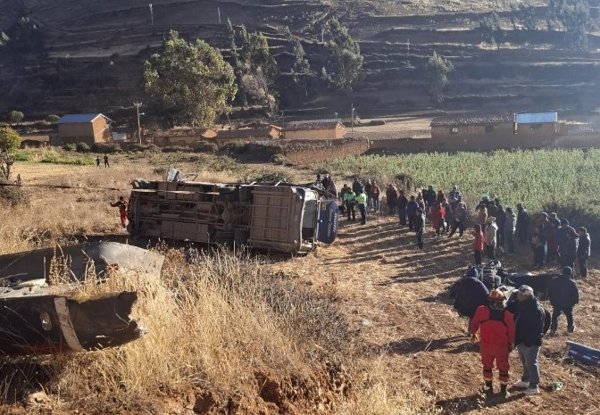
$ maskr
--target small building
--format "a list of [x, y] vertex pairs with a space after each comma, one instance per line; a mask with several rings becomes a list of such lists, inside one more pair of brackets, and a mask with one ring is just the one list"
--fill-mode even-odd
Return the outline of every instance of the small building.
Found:
[[296, 121], [287, 123], [285, 127], [284, 138], [290, 140], [301, 139], [315, 139], [319, 140], [328, 139], [340, 139], [345, 137], [345, 127], [339, 120], [333, 119], [325, 119], [323, 120], [318, 120]]
[[282, 137], [282, 128], [271, 124], [258, 124], [242, 127], [237, 129], [223, 130], [217, 130], [216, 140], [217, 144], [222, 145], [231, 142], [248, 142], [271, 141], [279, 139]]
[[112, 122], [109, 118], [99, 113], [91, 114], [67, 114], [60, 118], [56, 123], [58, 127], [58, 142], [51, 144], [61, 145], [84, 142], [90, 145], [97, 143], [103, 143], [111, 141], [110, 123]]
[[25, 135], [21, 136], [21, 140], [20, 147], [23, 148], [39, 148], [49, 146], [50, 138], [48, 134], [40, 134], [38, 135]]
[[487, 150], [505, 148], [536, 148], [551, 144], [554, 138], [558, 133], [558, 126], [557, 113], [521, 113], [517, 114], [511, 113], [489, 114], [463, 114], [434, 118], [431, 123], [432, 149], [457, 150]]

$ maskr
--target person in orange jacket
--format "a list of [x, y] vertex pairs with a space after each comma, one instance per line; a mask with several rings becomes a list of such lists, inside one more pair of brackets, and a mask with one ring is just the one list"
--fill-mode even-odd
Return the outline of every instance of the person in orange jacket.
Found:
[[484, 236], [481, 225], [476, 224], [472, 233], [474, 237], [473, 246], [475, 265], [481, 266], [482, 262], [482, 253], [484, 249]]
[[124, 197], [122, 195], [116, 203], [110, 203], [111, 207], [118, 207], [119, 209], [121, 225], [125, 228], [127, 226], [128, 204]]
[[493, 289], [488, 296], [489, 304], [478, 306], [470, 326], [471, 339], [474, 343], [477, 339], [477, 332], [480, 331], [480, 351], [483, 368], [483, 375], [485, 383], [484, 392], [489, 398], [493, 393], [493, 374], [494, 360], [499, 371], [499, 379], [501, 387], [501, 395], [505, 398], [510, 396], [507, 387], [509, 380], [509, 354], [514, 347], [515, 337], [515, 325], [513, 314], [504, 307], [505, 296], [501, 290]]

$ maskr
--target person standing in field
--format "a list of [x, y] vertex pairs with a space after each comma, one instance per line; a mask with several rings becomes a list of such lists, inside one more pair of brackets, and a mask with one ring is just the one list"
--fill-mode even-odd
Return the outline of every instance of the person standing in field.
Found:
[[371, 190], [372, 195], [373, 209], [374, 213], [378, 213], [380, 208], [380, 189], [375, 180], [373, 180]]
[[386, 190], [386, 197], [388, 209], [388, 214], [391, 215], [395, 215], [396, 211], [397, 200], [398, 196], [398, 192], [396, 188], [391, 184], [389, 184]]
[[[547, 264], [551, 264], [557, 261], [559, 257], [559, 252], [558, 229], [561, 222], [557, 219], [550, 219], [545, 229], [547, 245]], [[575, 257], [573, 255], [573, 262]]]
[[100, 157], [101, 156], [97, 155], [96, 160], [96, 164], [97, 168], [100, 168], [100, 164], [101, 162]]
[[507, 308], [514, 316], [516, 324], [515, 343], [523, 369], [521, 380], [513, 384], [514, 388], [525, 389], [523, 394], [530, 395], [540, 394], [539, 384], [540, 380], [539, 359], [539, 353], [542, 343], [543, 336], [547, 332], [551, 322], [550, 314], [536, 299], [532, 287], [523, 284], [518, 290], [517, 295], [517, 301], [509, 305]]
[[425, 216], [423, 210], [419, 208], [416, 212], [416, 216], [414, 225], [415, 227], [417, 247], [422, 250], [424, 246], [424, 238], [425, 220]]
[[345, 213], [346, 208], [345, 197], [346, 193], [350, 191], [351, 190], [349, 186], [346, 184], [344, 184], [340, 192], [339, 198], [340, 197], [342, 204], [341, 202], [340, 212], [343, 216]]
[[105, 154], [104, 157], [104, 166], [105, 168], [109, 168], [110, 166], [109, 162], [109, 158], [107, 154]]
[[520, 245], [523, 246], [527, 245], [529, 233], [530, 219], [529, 215], [525, 207], [520, 203], [516, 205], [517, 209], [517, 220], [516, 231], [518, 240]]
[[507, 390], [509, 379], [509, 355], [514, 347], [515, 335], [515, 325], [512, 312], [505, 310], [504, 303], [505, 297], [503, 292], [494, 288], [488, 295], [488, 305], [480, 305], [473, 316], [470, 327], [471, 341], [477, 342], [477, 332], [480, 331], [480, 354], [483, 367], [484, 389], [486, 396], [490, 397], [493, 393], [493, 376], [494, 360], [498, 370], [502, 397], [507, 398], [511, 395]]
[[453, 236], [457, 229], [459, 230], [459, 237], [463, 237], [463, 233], [467, 226], [468, 216], [466, 205], [464, 202], [459, 202], [453, 210], [452, 221], [451, 229], [448, 238]]
[[454, 185], [452, 189], [448, 194], [448, 201], [450, 205], [454, 208], [456, 207], [461, 200], [462, 197], [460, 191], [458, 190], [458, 186]]
[[413, 230], [417, 214], [417, 211], [419, 207], [414, 195], [411, 195], [410, 198], [409, 202], [407, 203], [406, 214], [407, 212], [409, 230]]
[[564, 255], [561, 259], [561, 265], [564, 267], [569, 267], [573, 269], [575, 266], [575, 262], [577, 258], [577, 255], [579, 243], [579, 237], [577, 233], [574, 228], [570, 227], [567, 233], [566, 246], [563, 251]]
[[435, 191], [431, 185], [430, 185], [425, 191], [422, 195], [425, 204], [426, 210], [426, 214], [429, 214], [431, 209], [432, 209], [435, 204], [437, 196]]
[[498, 227], [497, 234], [497, 243], [498, 247], [504, 247], [504, 226], [506, 219], [506, 213], [503, 207], [500, 203], [500, 199], [495, 199], [497, 209], [496, 218], [496, 223]]
[[484, 236], [481, 225], [476, 224], [472, 233], [474, 237], [473, 247], [475, 264], [478, 266], [482, 266], [482, 254], [484, 250]]
[[537, 218], [536, 225], [534, 228], [531, 242], [533, 251], [534, 261], [534, 267], [543, 267], [546, 263], [547, 248], [547, 244], [546, 235], [547, 235], [546, 228], [548, 225], [548, 216], [546, 212], [541, 212], [540, 216]]
[[406, 218], [408, 201], [403, 190], [400, 190], [399, 195], [397, 201], [397, 206], [399, 218], [399, 222], [401, 226], [405, 226], [406, 224]]
[[110, 203], [111, 207], [118, 207], [119, 209], [120, 219], [122, 227], [126, 228], [127, 224], [128, 204], [126, 199], [122, 196], [120, 196], [118, 201], [114, 203]]
[[573, 269], [567, 266], [562, 268], [561, 276], [552, 280], [549, 287], [549, 298], [550, 302], [553, 307], [551, 327], [551, 333], [555, 335], [558, 325], [558, 319], [563, 312], [567, 320], [567, 329], [568, 333], [572, 333], [575, 328], [573, 318], [573, 308], [579, 301], [579, 291], [576, 283], [573, 279]]
[[586, 228], [584, 227], [579, 227], [577, 231], [579, 238], [579, 245], [577, 251], [577, 257], [580, 277], [584, 280], [587, 276], [587, 262], [591, 254], [591, 240]]
[[481, 225], [483, 230], [485, 228], [487, 221], [488, 215], [488, 211], [486, 206], [481, 204], [478, 208], [477, 219], [477, 223]]
[[568, 219], [564, 218], [560, 220], [560, 225], [557, 230], [557, 236], [558, 252], [559, 262], [561, 266], [565, 266], [564, 259], [566, 251], [569, 229], [571, 229]]
[[515, 215], [510, 207], [506, 207], [505, 216], [503, 236], [504, 247], [505, 251], [510, 254], [514, 254], [514, 243], [517, 221], [516, 215]]
[[348, 189], [344, 196], [344, 200], [345, 208], [347, 212], [347, 216], [349, 222], [351, 220], [353, 221], [357, 220], [356, 219], [355, 205], [356, 195], [353, 189]]
[[362, 192], [356, 196], [356, 201], [359, 211], [361, 215], [361, 225], [365, 225], [366, 224], [367, 216], [367, 202], [368, 198], [365, 192], [364, 191]]
[[367, 197], [367, 209], [373, 208], [372, 207], [372, 183], [370, 179], [367, 179], [364, 186], [364, 191]]
[[441, 233], [445, 227], [445, 223], [446, 213], [445, 209], [440, 203], [436, 203], [431, 211], [431, 218], [432, 226], [436, 233], [436, 236], [440, 236]]
[[495, 260], [495, 252], [497, 241], [497, 233], [498, 227], [496, 224], [495, 217], [489, 216], [487, 219], [487, 226], [484, 233], [485, 235], [486, 254], [488, 259]]
[[352, 189], [356, 196], [357, 195], [363, 192], [364, 188], [362, 183], [361, 183], [357, 177], [355, 177], [353, 182], [352, 185]]

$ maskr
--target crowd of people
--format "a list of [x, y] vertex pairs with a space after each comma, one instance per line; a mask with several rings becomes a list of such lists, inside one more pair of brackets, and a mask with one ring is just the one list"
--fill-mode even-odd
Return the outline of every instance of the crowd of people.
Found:
[[[415, 232], [417, 248], [423, 249], [426, 222], [430, 223], [436, 237], [452, 238], [457, 232], [460, 238], [470, 226], [473, 239], [474, 264], [454, 287], [455, 307], [460, 314], [469, 318], [468, 330], [473, 342], [479, 341], [484, 381], [484, 392], [489, 398], [493, 393], [493, 374], [494, 362], [499, 372], [500, 395], [505, 398], [509, 396], [509, 355], [516, 347], [522, 367], [521, 376], [512, 386], [527, 395], [538, 394], [540, 380], [539, 355], [545, 333], [556, 334], [560, 317], [563, 313], [567, 320], [567, 333], [575, 331], [573, 309], [579, 301], [579, 290], [574, 279], [576, 266], [580, 278], [587, 278], [587, 263], [591, 253], [591, 239], [585, 227], [573, 228], [567, 218], [559, 218], [557, 214], [543, 212], [532, 217], [522, 203], [515, 205], [516, 210], [503, 206], [499, 198], [483, 197], [471, 215], [458, 187], [454, 186], [447, 194], [440, 190], [436, 192], [432, 186], [409, 195], [390, 183], [385, 189], [386, 214], [398, 217], [399, 224]], [[561, 275], [552, 280], [548, 288], [548, 298], [552, 307], [551, 315], [536, 297], [532, 286], [522, 285], [507, 299], [503, 291], [485, 286], [479, 272], [485, 273], [484, 254], [489, 264], [497, 263], [496, 254], [512, 255], [518, 249], [530, 249], [533, 256], [533, 267], [538, 268], [544, 266], [560, 266]], [[368, 179], [364, 185], [356, 177], [351, 186], [344, 185], [339, 195], [343, 203], [341, 208], [349, 221], [356, 221], [355, 209], [361, 212], [361, 223], [365, 225], [367, 212], [380, 213], [381, 189], [376, 181]]]
[[[586, 227], [573, 228], [567, 218], [559, 218], [557, 214], [542, 212], [533, 218], [522, 203], [517, 203], [516, 212], [510, 207], [504, 207], [499, 198], [491, 199], [485, 195], [475, 208], [472, 221], [473, 225], [470, 233], [473, 237], [474, 264], [481, 266], [484, 255], [489, 260], [495, 260], [499, 251], [506, 255], [514, 254], [517, 248], [530, 248], [533, 256], [533, 268], [556, 265], [578, 269], [578, 275], [582, 278], [587, 277], [587, 263], [590, 256], [591, 239]], [[451, 239], [457, 232], [460, 238], [470, 226], [471, 216], [467, 205], [457, 185], [446, 194], [441, 189], [436, 192], [432, 185], [409, 196], [393, 184], [388, 184], [385, 189], [385, 203], [388, 215], [397, 216], [400, 224], [415, 232], [417, 248], [423, 249], [425, 226], [428, 221], [437, 237], [445, 236]], [[382, 191], [377, 181], [368, 179], [364, 184], [356, 177], [351, 186], [344, 184], [338, 196], [342, 202], [340, 209], [349, 221], [356, 221], [356, 209], [360, 212], [362, 225], [366, 224], [368, 212], [380, 213]], [[332, 179], [327, 176], [323, 179], [318, 178], [331, 195], [337, 194]]]

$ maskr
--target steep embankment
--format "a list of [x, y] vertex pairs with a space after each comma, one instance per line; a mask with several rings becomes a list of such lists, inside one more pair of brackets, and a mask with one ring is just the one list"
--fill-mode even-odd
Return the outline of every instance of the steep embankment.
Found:
[[[21, 16], [27, 16], [36, 24], [45, 46], [43, 51], [22, 53], [0, 60], [0, 113], [14, 108], [37, 114], [110, 110], [121, 105], [129, 105], [135, 99], [145, 99], [141, 84], [142, 63], [160, 44], [165, 34], [173, 28], [188, 38], [200, 37], [228, 52], [225, 25], [227, 17], [236, 25], [246, 25], [249, 31], [259, 30], [265, 33], [283, 72], [289, 71], [293, 61], [287, 31], [302, 37], [313, 69], [318, 75], [327, 58], [320, 43], [323, 24], [333, 15], [339, 16], [349, 27], [353, 36], [359, 40], [365, 60], [364, 73], [352, 94], [327, 91], [317, 82], [312, 82], [307, 102], [286, 105], [320, 108], [313, 116], [328, 116], [335, 111], [342, 115], [348, 113], [352, 101], [362, 116], [388, 114], [432, 107], [432, 102], [427, 94], [422, 67], [434, 50], [451, 59], [457, 69], [450, 76], [446, 102], [441, 106], [450, 109], [477, 109], [530, 110], [584, 108], [599, 102], [594, 91], [599, 82], [600, 40], [596, 35], [589, 38], [590, 52], [578, 52], [566, 41], [564, 32], [548, 29], [545, 21], [546, 9], [540, 6], [534, 10], [539, 30], [524, 30], [517, 15], [508, 11], [512, 1], [504, 1], [501, 8], [494, 2], [400, 2], [394, 5], [367, 1], [356, 2], [307, 0], [272, 1], [162, 0], [153, 2], [153, 24], [148, 3], [131, 0], [122, 1], [84, 2], [72, 0], [20, 0], [17, 8], [10, 2], [0, 3], [0, 30], [7, 31]], [[500, 10], [499, 49], [481, 42], [482, 36], [476, 27], [489, 10]], [[282, 78], [281, 89], [286, 90], [286, 78]]]

